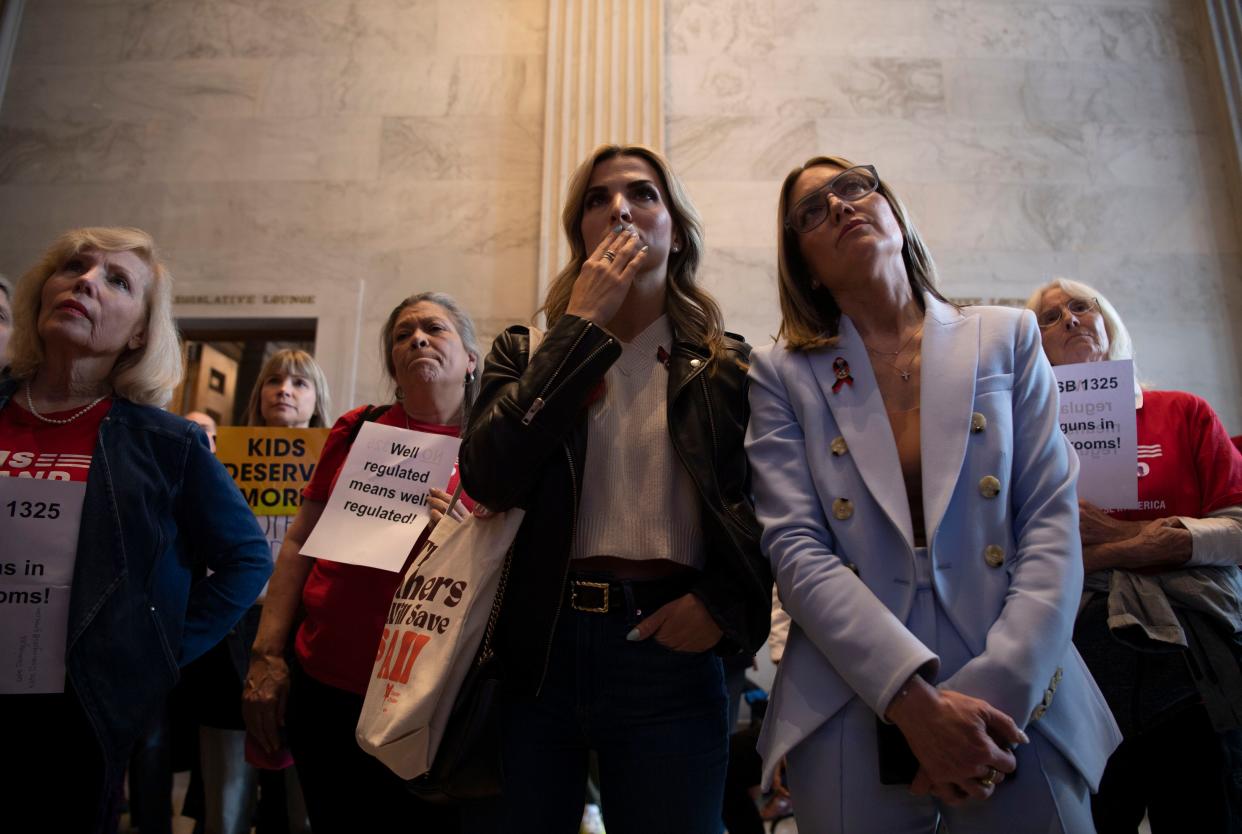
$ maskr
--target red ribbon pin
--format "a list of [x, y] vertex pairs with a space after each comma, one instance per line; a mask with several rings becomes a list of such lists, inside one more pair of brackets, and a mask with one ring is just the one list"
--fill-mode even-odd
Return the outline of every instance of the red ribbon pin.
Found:
[[836, 357], [833, 362], [833, 369], [836, 379], [832, 386], [832, 392], [835, 394], [839, 392], [843, 385], [849, 384], [852, 388], [854, 381], [848, 363], [843, 357]]

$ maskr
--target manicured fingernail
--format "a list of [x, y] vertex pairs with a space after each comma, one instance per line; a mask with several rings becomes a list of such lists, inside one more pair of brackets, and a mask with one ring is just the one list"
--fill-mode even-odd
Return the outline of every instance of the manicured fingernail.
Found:
[[644, 253], [648, 251], [649, 247], [648, 245], [644, 245], [640, 250], [640, 253]]
[[618, 233], [624, 230], [624, 224], [618, 224], [611, 230], [615, 233]]
[[626, 637], [627, 641], [639, 641], [641, 637], [638, 627], [634, 627], [631, 631], [627, 633]]
[[1020, 730], [1019, 731], [1019, 738], [1022, 744], [1026, 744], [1030, 743], [1030, 740], [1026, 733]]

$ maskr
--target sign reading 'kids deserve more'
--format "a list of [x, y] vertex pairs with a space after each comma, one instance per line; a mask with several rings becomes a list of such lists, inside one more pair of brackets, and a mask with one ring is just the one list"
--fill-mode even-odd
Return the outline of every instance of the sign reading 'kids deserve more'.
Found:
[[301, 503], [301, 490], [310, 480], [330, 430], [323, 428], [221, 427], [217, 434], [217, 457], [235, 481], [253, 512], [259, 516], [291, 516], [296, 514]]
[[428, 490], [446, 488], [454, 469], [460, 438], [391, 427], [368, 421], [362, 427], [343, 466], [320, 519], [301, 550], [303, 556], [369, 566], [395, 572], [401, 570], [414, 543], [429, 521]]

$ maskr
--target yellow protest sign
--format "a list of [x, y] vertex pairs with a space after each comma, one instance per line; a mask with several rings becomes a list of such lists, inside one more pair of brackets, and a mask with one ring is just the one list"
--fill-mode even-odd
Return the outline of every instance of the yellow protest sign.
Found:
[[327, 428], [296, 429], [264, 427], [220, 427], [217, 434], [217, 456], [233, 478], [256, 515], [288, 516], [296, 514], [301, 503], [301, 490], [309, 481], [329, 432]]

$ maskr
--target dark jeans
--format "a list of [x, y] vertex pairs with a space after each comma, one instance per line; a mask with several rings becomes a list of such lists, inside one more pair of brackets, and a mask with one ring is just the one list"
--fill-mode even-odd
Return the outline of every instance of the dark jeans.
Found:
[[630, 643], [625, 637], [638, 619], [627, 604], [606, 614], [580, 612], [564, 606], [554, 635], [548, 672], [539, 696], [507, 701], [504, 708], [504, 787], [499, 809], [475, 807], [466, 810], [466, 830], [479, 834], [486, 832], [558, 834], [577, 833], [583, 810], [590, 750], [597, 752], [604, 822], [609, 834], [718, 834], [728, 754], [727, 703], [720, 660], [712, 653], [680, 653], [665, 648], [652, 639]]
[[1146, 811], [1153, 834], [1179, 834], [1184, 831], [1199, 834], [1233, 834], [1240, 829], [1235, 814], [1240, 789], [1237, 755], [1240, 731], [1215, 732], [1201, 704], [1182, 709], [1159, 724], [1127, 738], [1108, 761], [1098, 794], [1092, 797], [1092, 812], [1098, 834], [1135, 834]]
[[124, 772], [124, 765], [107, 767], [95, 733], [72, 687], [68, 685], [64, 694], [5, 695], [0, 700], [7, 717], [3, 748], [7, 766], [0, 793], [0, 830], [7, 832], [56, 832], [60, 834], [109, 834], [117, 830]]
[[395, 829], [407, 834], [454, 834], [460, 827], [457, 809], [426, 804], [408, 792], [403, 781], [377, 759], [362, 751], [354, 737], [363, 704], [362, 696], [327, 685], [312, 678], [295, 663], [291, 666], [293, 675], [286, 717], [289, 747], [294, 757], [314, 834], [351, 834]]

